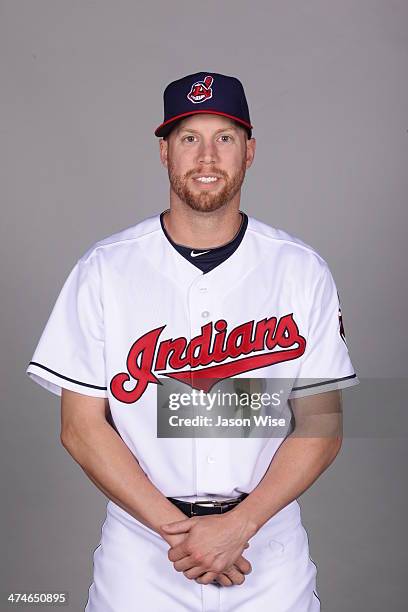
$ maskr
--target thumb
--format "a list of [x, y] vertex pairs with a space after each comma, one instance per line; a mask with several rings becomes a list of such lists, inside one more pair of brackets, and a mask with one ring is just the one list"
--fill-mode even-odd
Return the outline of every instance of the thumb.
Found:
[[169, 533], [175, 534], [180, 533], [184, 533], [189, 531], [192, 525], [191, 521], [188, 519], [184, 520], [174, 522], [161, 525], [162, 529]]

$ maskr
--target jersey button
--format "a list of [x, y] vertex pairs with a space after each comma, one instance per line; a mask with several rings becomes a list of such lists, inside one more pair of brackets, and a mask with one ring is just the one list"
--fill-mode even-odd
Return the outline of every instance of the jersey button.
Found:
[[210, 464], [214, 464], [216, 461], [215, 457], [213, 456], [207, 456], [207, 462]]
[[207, 318], [209, 315], [209, 311], [205, 310], [201, 313], [201, 315], [203, 318]]

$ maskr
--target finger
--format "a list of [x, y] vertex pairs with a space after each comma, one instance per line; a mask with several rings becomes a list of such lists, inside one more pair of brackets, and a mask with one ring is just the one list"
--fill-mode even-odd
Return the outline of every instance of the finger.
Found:
[[245, 576], [234, 566], [231, 567], [226, 570], [224, 570], [224, 572], [231, 580], [235, 585], [241, 585], [245, 580]]
[[233, 585], [233, 581], [224, 573], [221, 573], [217, 575], [215, 581], [213, 582], [217, 582], [221, 585], [226, 587], [231, 586]]
[[187, 555], [189, 556], [183, 556], [185, 557], [180, 560], [178, 560], [173, 563], [174, 567], [177, 571], [186, 571], [195, 567], [199, 567], [197, 565], [197, 561], [194, 561], [194, 560], [191, 555]]
[[241, 573], [246, 574], [247, 574], [251, 573], [252, 569], [251, 565], [244, 557], [240, 556], [235, 562], [234, 564]]
[[186, 520], [177, 521], [170, 523], [161, 525], [161, 529], [162, 529], [168, 533], [175, 534], [180, 533], [184, 533], [188, 532], [191, 528], [193, 523], [190, 519], [184, 519]]
[[196, 583], [207, 585], [213, 583], [217, 583], [223, 586], [231, 586], [233, 583], [231, 579], [227, 575], [223, 573], [216, 574], [215, 572], [206, 572], [200, 576], [195, 579]]
[[195, 579], [202, 575], [202, 574], [206, 573], [206, 569], [202, 567], [198, 566], [194, 567], [192, 567], [192, 568], [182, 572], [186, 578], [192, 579]]
[[182, 543], [178, 545], [169, 549], [167, 554], [168, 558], [171, 562], [175, 562], [180, 560], [188, 556], [189, 556], [189, 554], [185, 549]]
[[217, 573], [213, 572], [206, 572], [200, 576], [199, 576], [194, 580], [200, 584], [202, 584], [206, 585], [211, 583], [216, 582]]

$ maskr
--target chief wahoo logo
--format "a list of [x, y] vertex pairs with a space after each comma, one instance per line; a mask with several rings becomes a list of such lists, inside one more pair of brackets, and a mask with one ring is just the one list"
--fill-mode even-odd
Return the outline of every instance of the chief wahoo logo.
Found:
[[187, 95], [187, 98], [192, 102], [197, 104], [205, 101], [212, 98], [212, 89], [213, 77], [208, 75], [204, 79], [204, 81], [198, 81], [193, 84], [190, 91]]

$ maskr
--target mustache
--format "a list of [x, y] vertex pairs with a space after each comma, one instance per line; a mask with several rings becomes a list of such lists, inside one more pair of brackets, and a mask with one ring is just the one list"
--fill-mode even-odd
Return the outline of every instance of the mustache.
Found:
[[[227, 173], [224, 171], [214, 168], [210, 169], [206, 167], [205, 172], [209, 174], [213, 174], [218, 175], [224, 178], [228, 177]], [[197, 168], [199, 169], [192, 170], [187, 172], [184, 176], [185, 179], [187, 179], [194, 175], [201, 174], [203, 174], [203, 168]]]

